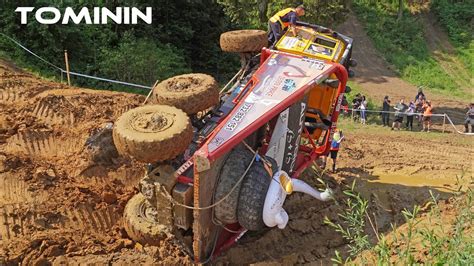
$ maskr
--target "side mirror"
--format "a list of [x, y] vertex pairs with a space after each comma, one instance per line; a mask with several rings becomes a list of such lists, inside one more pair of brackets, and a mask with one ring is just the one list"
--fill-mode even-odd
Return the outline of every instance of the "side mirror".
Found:
[[349, 78], [353, 78], [355, 76], [355, 72], [353, 70], [349, 70], [348, 72], [348, 76]]
[[352, 67], [356, 67], [358, 63], [355, 59], [350, 59], [349, 62], [349, 66]]

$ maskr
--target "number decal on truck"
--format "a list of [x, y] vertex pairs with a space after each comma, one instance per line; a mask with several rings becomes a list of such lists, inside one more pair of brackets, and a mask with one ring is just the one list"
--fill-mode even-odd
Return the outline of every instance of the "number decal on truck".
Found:
[[251, 108], [253, 105], [254, 104], [244, 102], [242, 106], [239, 109], [231, 118], [224, 128], [226, 130], [230, 131], [234, 131], [235, 129], [238, 125], [240, 123]]

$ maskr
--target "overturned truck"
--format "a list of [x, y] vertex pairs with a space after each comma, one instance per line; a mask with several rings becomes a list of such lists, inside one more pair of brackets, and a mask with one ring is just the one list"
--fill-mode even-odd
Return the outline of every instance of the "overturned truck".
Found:
[[350, 88], [346, 86], [347, 78], [354, 73], [348, 69], [357, 63], [351, 58], [352, 39], [323, 27], [299, 22], [297, 26], [297, 37], [289, 30], [271, 49], [265, 48], [267, 41], [266, 32], [255, 30], [246, 30], [227, 32], [221, 35], [220, 45], [223, 51], [240, 53], [242, 67], [227, 85], [219, 91], [217, 82], [210, 76], [203, 74], [190, 74], [173, 77], [162, 82], [154, 88], [150, 104], [127, 111], [115, 123], [113, 131], [114, 143], [120, 153], [148, 163], [146, 174], [139, 184], [140, 192], [127, 203], [124, 213], [124, 227], [130, 238], [143, 244], [158, 245], [166, 238], [172, 237], [186, 249], [197, 263], [206, 263], [237, 241], [244, 233], [271, 227], [285, 228], [290, 214], [283, 209], [284, 199], [294, 191], [306, 193], [321, 200], [331, 199], [331, 189], [320, 192], [299, 179], [299, 175], [319, 157], [328, 154], [344, 95]]

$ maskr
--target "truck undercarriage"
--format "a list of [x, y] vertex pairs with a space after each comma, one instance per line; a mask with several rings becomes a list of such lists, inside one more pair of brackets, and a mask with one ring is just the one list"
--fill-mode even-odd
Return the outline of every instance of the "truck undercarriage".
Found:
[[[181, 131], [168, 141], [164, 136], [160, 140], [160, 150], [149, 149], [149, 145], [140, 146], [140, 153], [158, 153], [150, 160], [146, 175], [139, 184], [140, 194], [131, 199], [125, 210], [125, 229], [131, 238], [144, 244], [159, 245], [161, 239], [172, 237], [194, 256], [195, 262], [206, 263], [234, 244], [246, 232], [276, 226], [282, 229], [287, 225], [289, 214], [283, 208], [285, 197], [294, 191], [303, 192], [321, 200], [329, 200], [331, 196], [330, 188], [321, 193], [297, 178], [302, 172], [314, 163], [317, 158], [328, 154], [345, 92], [349, 90], [346, 86], [349, 65], [356, 65], [350, 58], [352, 39], [332, 32], [325, 34], [319, 33], [320, 27], [300, 23], [300, 36], [296, 37], [287, 32], [273, 50], [265, 48], [252, 51], [238, 50], [241, 54], [242, 68], [221, 91], [216, 105], [214, 99], [205, 111], [187, 111], [189, 123], [178, 123], [176, 119], [185, 108], [164, 110], [162, 105], [140, 109], [126, 123], [119, 120], [114, 127], [114, 140], [119, 152], [136, 158], [137, 149], [130, 140], [133, 136], [121, 134], [120, 124], [134, 124], [140, 112], [147, 114], [148, 120], [137, 124], [153, 128], [145, 138], [151, 133], [157, 135], [169, 128]], [[159, 153], [168, 153], [181, 143], [185, 143], [186, 148], [179, 148], [178, 154], [166, 159], [160, 159]], [[165, 83], [186, 88], [182, 77]], [[156, 96], [160, 105], [170, 99], [160, 94]], [[221, 46], [234, 52], [240, 46], [224, 46], [221, 36]], [[203, 84], [202, 79], [195, 78], [190, 84]], [[246, 34], [252, 42], [256, 40], [254, 35]], [[235, 41], [235, 37], [227, 36], [227, 41]], [[315, 51], [313, 56], [308, 56], [307, 51]], [[317, 56], [318, 51], [324, 53], [322, 57]], [[319, 39], [327, 42], [319, 45]], [[215, 97], [208, 93], [205, 98]], [[239, 45], [248, 49], [249, 45]], [[258, 40], [262, 43], [261, 33]]]

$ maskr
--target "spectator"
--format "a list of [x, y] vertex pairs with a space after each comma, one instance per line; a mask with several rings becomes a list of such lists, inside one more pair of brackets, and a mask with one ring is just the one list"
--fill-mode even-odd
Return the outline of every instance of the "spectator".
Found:
[[348, 115], [348, 110], [349, 108], [347, 99], [345, 95], [343, 95], [343, 98], [341, 104], [341, 108], [343, 112], [344, 115]]
[[397, 128], [399, 130], [400, 130], [400, 126], [403, 122], [403, 117], [405, 112], [407, 108], [407, 106], [404, 102], [404, 99], [399, 100], [401, 101], [393, 108], [396, 110], [395, 117], [395, 119], [392, 125], [392, 128], [390, 129], [394, 130], [394, 128]]
[[[336, 164], [337, 156], [340, 146], [340, 144], [343, 140], [345, 138], [342, 132], [343, 131], [336, 131], [333, 136], [333, 139], [331, 143], [330, 154], [330, 156], [333, 162], [332, 168], [332, 172], [336, 172]], [[327, 159], [325, 157], [323, 164], [323, 169], [325, 168]]]
[[409, 129], [411, 132], [413, 129], [413, 120], [415, 112], [415, 109], [416, 107], [413, 101], [410, 101], [406, 112], [407, 116], [407, 120], [406, 125], [407, 130]]
[[[474, 103], [470, 103], [467, 113], [466, 112], [466, 117], [464, 125], [465, 125], [465, 133], [473, 133], [474, 113]], [[469, 128], [469, 123], [471, 126], [470, 131]]]
[[360, 111], [360, 106], [362, 101], [362, 97], [361, 97], [360, 93], [359, 93], [355, 95], [355, 97], [352, 102], [353, 106], [352, 107], [354, 113], [355, 111], [354, 120], [356, 120], [359, 116]]
[[389, 111], [390, 111], [390, 105], [391, 101], [389, 100], [389, 96], [385, 96], [384, 99], [383, 103], [382, 114], [381, 112], [383, 126], [389, 126], [389, 113], [385, 113]]
[[362, 100], [360, 106], [361, 118], [361, 122], [362, 124], [366, 124], [366, 114], [367, 104], [368, 104], [365, 96], [362, 96]]
[[422, 91], [423, 86], [419, 86], [418, 88], [418, 92], [415, 98], [415, 102], [420, 99], [426, 99], [425, 94], [424, 96], [423, 89]]
[[423, 116], [423, 131], [431, 132], [430, 131], [430, 130], [432, 122], [431, 120], [432, 116], [432, 108], [431, 101], [427, 100], [426, 101], [423, 107], [424, 111]]
[[423, 98], [417, 98], [419, 99], [415, 101], [415, 109], [416, 113], [417, 113], [421, 114], [417, 116], [418, 122], [418, 127], [421, 127], [423, 117], [422, 115], [424, 111], [423, 108], [425, 101], [425, 99]]

